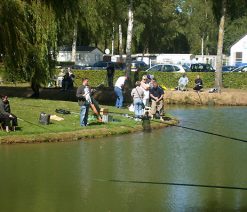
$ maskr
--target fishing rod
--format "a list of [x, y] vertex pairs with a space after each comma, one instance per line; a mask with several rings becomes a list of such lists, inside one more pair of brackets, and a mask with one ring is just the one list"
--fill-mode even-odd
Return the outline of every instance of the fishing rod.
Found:
[[[207, 131], [194, 128], [176, 124], [172, 124], [165, 122], [158, 121], [154, 120], [150, 120], [150, 121], [162, 124], [167, 124], [165, 125], [173, 126], [185, 129], [194, 131], [203, 133], [212, 135], [225, 138], [229, 139], [243, 142], [247, 142], [247, 140], [233, 137], [227, 136], [217, 133]], [[113, 112], [109, 112], [109, 113], [116, 114], [124, 116], [126, 116], [126, 114]], [[127, 114], [127, 118], [128, 117], [134, 118], [134, 116], [129, 114]]]
[[228, 186], [214, 185], [196, 184], [185, 183], [169, 182], [163, 182], [145, 181], [127, 180], [109, 179], [111, 180], [103, 179], [94, 179], [95, 181], [104, 182], [122, 183], [139, 184], [143, 184], [160, 185], [166, 185], [175, 186], [192, 187], [210, 188], [219, 189], [223, 189], [238, 190], [242, 190], [246, 191], [247, 189], [247, 187], [233, 186]]

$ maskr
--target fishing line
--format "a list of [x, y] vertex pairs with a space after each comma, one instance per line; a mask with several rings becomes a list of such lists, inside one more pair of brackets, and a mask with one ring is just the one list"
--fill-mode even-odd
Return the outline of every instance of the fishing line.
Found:
[[229, 186], [212, 185], [196, 184], [183, 183], [169, 182], [160, 182], [148, 181], [144, 181], [126, 180], [122, 180], [112, 179], [108, 180], [104, 179], [95, 179], [95, 181], [104, 182], [122, 183], [140, 184], [144, 184], [159, 185], [166, 185], [175, 186], [192, 187], [210, 188], [219, 189], [223, 189], [238, 190], [242, 190], [246, 191], [247, 189], [247, 187]]
[[[212, 135], [221, 137], [229, 139], [243, 142], [247, 142], [247, 140], [237, 138], [223, 135], [221, 134], [216, 133], [203, 130], [201, 130], [193, 128], [180, 125], [174, 124], [165, 123], [163, 124], [168, 124], [168, 125], [177, 127], [185, 129], [194, 131], [203, 133]], [[159, 123], [163, 123], [158, 121], [153, 120], [151, 120], [151, 121]]]
[[[233, 137], [227, 136], [217, 133], [207, 131], [193, 128], [192, 127], [188, 127], [181, 125], [174, 124], [170, 124], [166, 122], [162, 122], [153, 120], [150, 120], [150, 121], [162, 124], [167, 124], [165, 125], [173, 126], [185, 129], [194, 131], [203, 133], [212, 135], [221, 137], [229, 139], [243, 142], [247, 142], [247, 140]], [[129, 114], [118, 113], [114, 112], [108, 112], [110, 113], [124, 116], [127, 115], [129, 117], [134, 118], [134, 116]]]
[[27, 123], [40, 128], [45, 129], [51, 132], [56, 133], [58, 133], [50, 129], [45, 127], [38, 124], [36, 124], [32, 122], [25, 120], [22, 118], [18, 118], [20, 117], [16, 118], [21, 121], [23, 121]]

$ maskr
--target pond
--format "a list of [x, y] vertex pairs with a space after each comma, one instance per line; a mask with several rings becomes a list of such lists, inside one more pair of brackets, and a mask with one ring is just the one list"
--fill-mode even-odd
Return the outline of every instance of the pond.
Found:
[[[0, 145], [0, 211], [13, 212], [26, 212], [33, 211], [38, 212], [69, 211], [73, 212], [82, 211], [194, 211], [230, 210], [247, 211], [247, 142], [247, 111], [247, 107], [171, 107], [167, 111], [180, 119], [180, 125], [191, 129], [171, 127], [146, 133], [142, 132], [128, 135], [110, 137], [101, 139], [89, 140], [83, 142], [11, 145]], [[215, 133], [226, 137], [209, 134], [207, 132]], [[194, 129], [202, 130], [204, 133], [193, 130]]]

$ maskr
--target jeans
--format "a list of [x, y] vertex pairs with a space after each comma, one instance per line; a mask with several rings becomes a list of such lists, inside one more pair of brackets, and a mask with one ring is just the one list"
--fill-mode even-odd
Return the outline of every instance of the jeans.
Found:
[[139, 98], [135, 98], [134, 101], [134, 110], [135, 116], [136, 118], [140, 118], [143, 114], [143, 107], [142, 109], [143, 100]]
[[115, 87], [114, 89], [115, 95], [116, 93], [117, 98], [115, 106], [118, 108], [121, 108], [123, 105], [123, 94], [122, 89], [118, 88], [120, 87]]
[[80, 126], [87, 126], [88, 116], [89, 109], [89, 105], [90, 104], [86, 103], [85, 104], [81, 106], [80, 111]]

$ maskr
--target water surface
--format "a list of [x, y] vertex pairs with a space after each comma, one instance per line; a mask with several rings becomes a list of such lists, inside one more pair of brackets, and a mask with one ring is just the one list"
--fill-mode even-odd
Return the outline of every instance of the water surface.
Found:
[[[88, 140], [84, 142], [16, 145], [0, 145], [0, 211], [13, 212], [23, 212], [84, 211], [208, 211], [225, 210], [247, 211], [247, 190], [237, 189], [228, 189], [216, 188], [220, 186], [247, 188], [247, 143], [239, 141], [176, 127], [165, 128], [151, 133], [139, 133], [122, 136], [117, 136], [96, 140]], [[184, 126], [247, 140], [247, 107], [199, 108], [190, 107], [186, 108], [170, 108], [168, 112], [176, 116], [181, 120], [180, 124]], [[214, 188], [200, 187], [196, 185], [204, 185], [217, 186]], [[156, 184], [154, 183], [175, 183], [184, 185], [178, 185]], [[151, 183], [132, 183], [128, 181], [145, 182]], [[119, 180], [124, 182], [114, 182], [110, 180]], [[184, 186], [191, 183], [196, 186]]]

